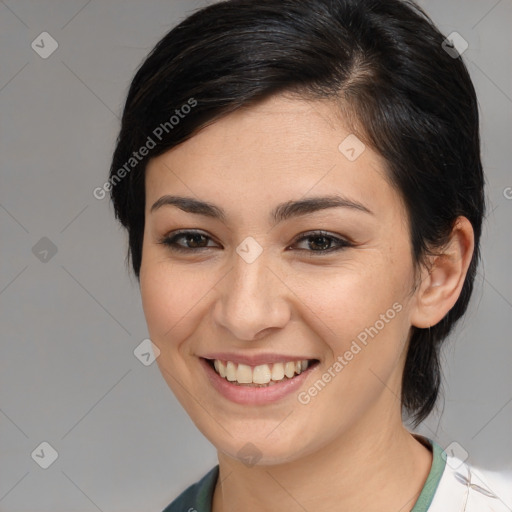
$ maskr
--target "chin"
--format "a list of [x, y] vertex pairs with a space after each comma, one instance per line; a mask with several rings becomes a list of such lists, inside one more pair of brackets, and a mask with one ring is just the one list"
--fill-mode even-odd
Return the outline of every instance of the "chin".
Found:
[[[222, 433], [222, 439], [203, 432], [203, 433], [215, 447], [219, 452], [230, 458], [243, 463], [248, 467], [257, 466], [274, 466], [289, 463], [299, 459], [304, 456], [315, 451], [314, 446], [309, 448], [303, 444], [305, 440], [303, 436], [298, 433], [295, 435], [291, 433], [287, 434], [286, 438], [277, 438], [271, 439], [268, 435], [276, 425], [275, 422], [273, 426], [253, 432], [246, 431], [242, 436], [242, 434], [230, 436], [224, 430]], [[224, 424], [229, 433], [229, 425]]]

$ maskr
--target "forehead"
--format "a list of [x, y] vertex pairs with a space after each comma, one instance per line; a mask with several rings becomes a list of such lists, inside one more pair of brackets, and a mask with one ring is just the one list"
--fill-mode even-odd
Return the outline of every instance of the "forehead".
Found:
[[277, 202], [309, 196], [339, 193], [382, 211], [394, 206], [399, 207], [400, 197], [388, 183], [385, 160], [361, 141], [343, 122], [334, 102], [305, 100], [279, 95], [267, 99], [255, 105], [241, 108], [205, 128], [185, 142], [149, 162], [146, 171], [147, 211], [162, 194], [182, 194], [225, 204], [227, 209], [243, 206], [247, 208], [265, 206], [269, 209]]

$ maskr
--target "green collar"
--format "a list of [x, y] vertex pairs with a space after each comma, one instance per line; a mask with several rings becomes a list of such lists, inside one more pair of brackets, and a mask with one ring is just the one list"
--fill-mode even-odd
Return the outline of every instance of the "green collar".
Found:
[[415, 435], [416, 438], [421, 442], [424, 440], [431, 444], [433, 455], [433, 460], [430, 472], [419, 496], [411, 512], [427, 512], [431, 504], [445, 468], [446, 463], [446, 459], [442, 457], [443, 450], [435, 441], [421, 436]]

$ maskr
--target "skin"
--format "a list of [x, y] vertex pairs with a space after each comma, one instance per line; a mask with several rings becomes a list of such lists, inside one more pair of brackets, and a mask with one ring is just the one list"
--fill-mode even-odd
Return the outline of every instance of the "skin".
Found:
[[[140, 284], [143, 306], [151, 340], [161, 350], [157, 361], [162, 375], [198, 428], [217, 449], [220, 473], [213, 499], [213, 511], [258, 510], [388, 512], [411, 510], [431, 469], [432, 455], [402, 424], [399, 396], [410, 326], [427, 327], [439, 322], [459, 297], [473, 249], [473, 232], [467, 218], [459, 218], [444, 252], [416, 271], [411, 254], [407, 215], [398, 192], [387, 181], [384, 160], [368, 146], [355, 161], [349, 161], [337, 148], [349, 133], [334, 104], [278, 95], [222, 118], [182, 144], [148, 162], [146, 174], [146, 214]], [[296, 392], [270, 405], [239, 405], [224, 398], [210, 384], [197, 356], [216, 351], [257, 354], [265, 352], [292, 354], [321, 361], [300, 389], [306, 392], [366, 328], [373, 325], [397, 302], [402, 310], [306, 405], [299, 403]], [[372, 214], [349, 208], [331, 208], [286, 220], [272, 227], [268, 213], [280, 202], [339, 193], [366, 206]], [[151, 205], [164, 194], [192, 197], [215, 204], [226, 211], [226, 222], [166, 206], [150, 212]], [[158, 242], [178, 229], [198, 230], [209, 237], [198, 242], [209, 248], [182, 254]], [[355, 246], [322, 255], [312, 238], [296, 242], [300, 234], [323, 229], [332, 236], [351, 239]], [[250, 265], [236, 253], [237, 246], [250, 235], [262, 246], [262, 254]], [[261, 456], [256, 465], [246, 465], [236, 453], [250, 441]], [[183, 247], [195, 247], [183, 237], [177, 243]]]

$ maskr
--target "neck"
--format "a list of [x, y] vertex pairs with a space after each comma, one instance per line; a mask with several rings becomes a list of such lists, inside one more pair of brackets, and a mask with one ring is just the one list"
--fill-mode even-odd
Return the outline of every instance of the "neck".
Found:
[[[432, 454], [403, 427], [400, 414], [392, 421], [388, 414], [373, 415], [319, 450], [301, 458], [284, 464], [248, 466], [219, 452], [219, 476], [214, 494], [212, 512], [229, 512], [243, 510], [257, 510], [261, 512], [319, 510], [326, 512], [345, 510], [353, 512], [397, 512], [409, 512], [413, 508], [426, 480], [432, 464]], [[382, 421], [382, 426], [375, 428], [379, 424], [377, 418]]]

